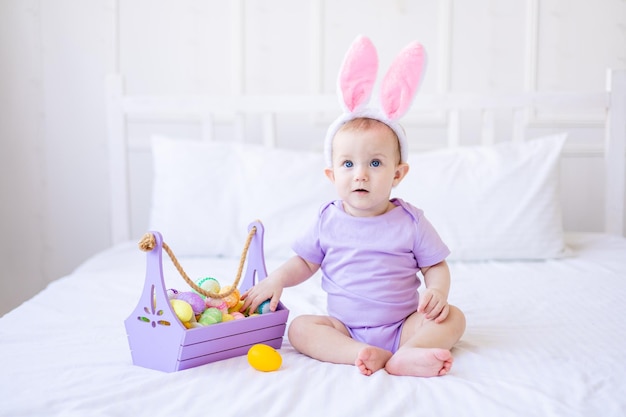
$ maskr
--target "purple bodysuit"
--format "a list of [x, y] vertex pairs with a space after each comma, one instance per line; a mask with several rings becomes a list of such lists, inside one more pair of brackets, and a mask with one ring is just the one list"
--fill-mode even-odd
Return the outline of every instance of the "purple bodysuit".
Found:
[[327, 292], [328, 314], [338, 319], [347, 327], [354, 339], [395, 352], [398, 348], [403, 322], [417, 309], [419, 297], [417, 290], [421, 282], [417, 274], [420, 268], [434, 265], [444, 260], [451, 253], [421, 210], [399, 199], [392, 199], [397, 207], [380, 216], [370, 217], [354, 217], [344, 212], [341, 200], [324, 205], [315, 224], [293, 244], [293, 250], [305, 260], [321, 265], [322, 277], [322, 288]]

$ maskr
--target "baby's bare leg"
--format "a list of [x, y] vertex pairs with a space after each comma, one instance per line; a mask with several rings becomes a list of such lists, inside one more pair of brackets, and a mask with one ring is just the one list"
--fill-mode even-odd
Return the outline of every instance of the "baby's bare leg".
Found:
[[415, 313], [408, 318], [403, 328], [401, 339], [401, 347], [386, 364], [385, 369], [391, 374], [429, 377], [445, 375], [450, 370], [453, 360], [450, 350], [455, 343], [459, 340], [465, 329], [465, 318], [462, 312], [454, 306], [450, 306], [450, 312], [447, 318], [441, 323], [436, 323], [431, 320], [426, 320], [422, 313]]
[[391, 356], [391, 352], [375, 347], [366, 344], [352, 339], [346, 327], [338, 320], [332, 317], [306, 315], [295, 318], [289, 328], [288, 334], [289, 340], [293, 347], [300, 352], [317, 360], [340, 364], [355, 364], [364, 375], [369, 375], [383, 368]]

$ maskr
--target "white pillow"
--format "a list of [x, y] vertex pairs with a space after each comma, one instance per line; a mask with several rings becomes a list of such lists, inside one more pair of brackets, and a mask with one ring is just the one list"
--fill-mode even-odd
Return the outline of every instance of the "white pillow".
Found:
[[231, 145], [216, 142], [206, 143], [189, 140], [176, 140], [167, 138], [155, 137], [152, 142], [153, 171], [154, 171], [149, 229], [161, 232], [165, 241], [169, 244], [177, 255], [206, 255], [215, 256], [232, 254], [236, 246], [236, 222], [232, 214], [237, 189], [240, 185], [239, 179], [233, 172], [236, 165]]
[[325, 164], [323, 154], [316, 152], [312, 152], [272, 149], [261, 146], [247, 145], [238, 149], [238, 163], [243, 181], [243, 186], [238, 188], [241, 193], [237, 199], [239, 203], [237, 222], [238, 228], [241, 232], [240, 239], [245, 239], [246, 227], [252, 220], [260, 219], [264, 225], [265, 230], [264, 249], [266, 257], [287, 257], [293, 255], [291, 247], [295, 239], [301, 235], [313, 222], [322, 204], [336, 198], [333, 185], [324, 175]]
[[566, 134], [559, 134], [522, 142], [499, 143], [491, 146], [463, 147], [419, 153], [412, 153], [409, 157], [410, 170], [407, 176], [392, 193], [423, 209], [426, 217], [431, 221], [452, 252], [450, 260], [518, 259], [543, 259], [563, 256], [566, 252], [563, 235], [562, 218], [559, 194], [559, 167], [560, 153], [566, 138]]
[[266, 257], [287, 257], [292, 255], [291, 245], [295, 239], [314, 219], [322, 203], [335, 198], [333, 185], [323, 175], [324, 161], [322, 153], [271, 149], [261, 146], [155, 137], [152, 142], [154, 173], [150, 228], [159, 231], [177, 255], [231, 256], [240, 257], [245, 241], [248, 224], [257, 219], [261, 220], [265, 229], [264, 249]]

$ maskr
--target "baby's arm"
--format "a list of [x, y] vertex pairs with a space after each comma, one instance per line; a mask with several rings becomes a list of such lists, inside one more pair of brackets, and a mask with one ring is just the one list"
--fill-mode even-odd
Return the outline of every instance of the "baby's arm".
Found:
[[426, 287], [425, 291], [420, 291], [420, 300], [418, 308], [418, 312], [424, 313], [426, 318], [430, 320], [434, 319], [438, 323], [443, 322], [448, 315], [449, 311], [449, 306], [447, 300], [450, 287], [450, 274], [447, 262], [443, 261], [429, 267], [421, 268]]
[[305, 281], [309, 278], [319, 269], [320, 265], [309, 262], [298, 256], [294, 256], [287, 261], [255, 286], [246, 291], [240, 298], [245, 301], [240, 311], [244, 311], [249, 308], [252, 312], [264, 301], [270, 299], [270, 310], [275, 311], [277, 307], [283, 288], [294, 286]]

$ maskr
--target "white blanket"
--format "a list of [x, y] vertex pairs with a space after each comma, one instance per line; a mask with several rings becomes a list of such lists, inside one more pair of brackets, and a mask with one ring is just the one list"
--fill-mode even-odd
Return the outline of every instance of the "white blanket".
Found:
[[[599, 235], [567, 235], [572, 256], [552, 261], [451, 262], [453, 282], [450, 302], [459, 306], [467, 316], [467, 331], [453, 351], [455, 359], [450, 375], [428, 379], [390, 376], [382, 370], [369, 377], [362, 376], [354, 366], [321, 363], [295, 352], [286, 339], [280, 351], [284, 363], [278, 372], [262, 373], [250, 367], [243, 356], [173, 373], [166, 373], [133, 366], [123, 323], [136, 304], [143, 286], [145, 255], [130, 243], [115, 247], [86, 262], [73, 273], [51, 284], [47, 289], [0, 319], [0, 415], [5, 416], [114, 416], [167, 415], [196, 416], [308, 416], [509, 416], [626, 416], [626, 331], [624, 327], [626, 312], [626, 239]], [[290, 320], [299, 314], [325, 313], [325, 299], [317, 276], [301, 285], [284, 291], [283, 301], [290, 310]], [[191, 277], [213, 275], [225, 283], [232, 279], [238, 260], [232, 259], [181, 258], [181, 262]], [[168, 287], [185, 287], [167, 258], [163, 258]], [[280, 263], [279, 258], [266, 260], [270, 271]]]

